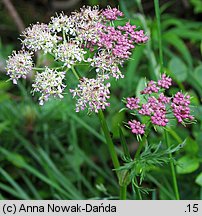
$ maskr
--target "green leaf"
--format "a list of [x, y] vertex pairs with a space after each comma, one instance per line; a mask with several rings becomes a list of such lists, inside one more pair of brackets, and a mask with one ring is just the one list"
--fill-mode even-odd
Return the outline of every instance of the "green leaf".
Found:
[[145, 78], [141, 78], [139, 81], [139, 82], [136, 89], [136, 96], [138, 97], [143, 96], [139, 93], [146, 87], [146, 79]]
[[131, 57], [131, 59], [128, 63], [127, 70], [127, 74], [126, 72], [124, 81], [125, 80], [124, 84], [128, 85], [127, 86], [127, 89], [126, 89], [129, 94], [133, 91], [135, 87], [135, 82], [136, 84], [139, 79], [137, 77], [137, 68], [143, 55], [144, 47], [145, 46], [138, 46], [134, 49], [133, 53]]
[[189, 152], [189, 155], [197, 155], [199, 150], [199, 146], [198, 146], [197, 142], [190, 137], [189, 136], [186, 140], [186, 146], [185, 144], [184, 149], [188, 154]]
[[202, 171], [196, 178], [195, 182], [202, 187]]
[[195, 68], [194, 73], [194, 75], [198, 81], [199, 80], [202, 84], [202, 64], [200, 65], [199, 66]]
[[186, 80], [188, 74], [188, 70], [186, 66], [182, 60], [176, 57], [174, 57], [174, 59], [173, 57], [169, 63], [169, 69], [172, 73], [174, 75], [174, 79], [176, 79], [178, 81], [182, 82]]
[[202, 2], [198, 0], [190, 0], [190, 3], [193, 5], [194, 9], [194, 13], [198, 14], [202, 13]]
[[181, 157], [177, 162], [178, 164], [177, 169], [177, 173], [182, 174], [186, 174], [191, 173], [195, 171], [199, 168], [199, 162], [198, 158], [191, 157], [186, 155], [186, 156]]
[[192, 29], [188, 29], [185, 27], [177, 27], [175, 28], [170, 29], [172, 30], [167, 31], [167, 32], [178, 36], [184, 39], [192, 40], [197, 41], [201, 41], [201, 31], [199, 28], [198, 31]]
[[23, 168], [24, 167], [26, 163], [25, 159], [21, 155], [16, 153], [10, 152], [7, 150], [3, 148], [0, 148], [0, 152], [5, 155], [8, 161], [9, 161], [16, 166], [20, 168]]
[[167, 43], [172, 45], [177, 50], [178, 50], [180, 54], [189, 66], [192, 66], [192, 58], [190, 53], [187, 47], [183, 41], [183, 40], [176, 36], [177, 35], [169, 34], [165, 33], [163, 36], [163, 38]]

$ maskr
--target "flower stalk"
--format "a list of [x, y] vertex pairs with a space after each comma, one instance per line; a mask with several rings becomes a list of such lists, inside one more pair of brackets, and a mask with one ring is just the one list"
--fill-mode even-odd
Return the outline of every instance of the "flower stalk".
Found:
[[[174, 191], [176, 200], [180, 200], [180, 197], [178, 187], [176, 174], [175, 167], [173, 160], [172, 153], [169, 153], [170, 165], [171, 172], [173, 184]], [[168, 148], [170, 148], [170, 144], [168, 134], [166, 130], [164, 130], [165, 142]]]
[[[119, 174], [117, 170], [120, 166], [120, 164], [118, 158], [113, 141], [112, 140], [108, 126], [106, 121], [102, 110], [100, 109], [99, 108], [98, 115], [103, 132], [106, 140], [106, 145], [107, 143], [108, 148], [112, 161], [114, 167], [116, 171], [117, 176], [119, 179]], [[120, 198], [121, 200], [125, 200], [127, 196], [127, 186], [120, 186]], [[73, 73], [78, 80], [80, 79], [80, 78], [74, 67], [71, 67]]]
[[[108, 127], [103, 113], [102, 110], [99, 110], [98, 115], [102, 129], [104, 133], [106, 139], [106, 143], [108, 147], [109, 151], [113, 164], [114, 167], [116, 171], [117, 177], [119, 177], [119, 174], [117, 170], [120, 166], [120, 164], [118, 158], [113, 141], [112, 140], [109, 129]], [[126, 199], [127, 187], [128, 186], [120, 186], [120, 198], [121, 200], [125, 200]]]

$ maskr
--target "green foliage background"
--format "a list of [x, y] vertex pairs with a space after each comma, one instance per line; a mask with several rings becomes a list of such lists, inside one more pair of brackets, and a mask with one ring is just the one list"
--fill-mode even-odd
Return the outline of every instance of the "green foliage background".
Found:
[[[75, 113], [75, 102], [67, 91], [64, 100], [52, 100], [43, 106], [38, 106], [37, 97], [32, 97], [30, 80], [22, 81], [18, 86], [14, 86], [10, 81], [6, 82], [8, 78], [4, 72], [5, 61], [13, 48], [18, 49], [19, 43], [16, 28], [8, 16], [5, 8], [0, 4], [2, 12], [0, 18], [5, 26], [9, 25], [8, 35], [0, 28], [1, 33], [0, 54], [0, 162], [0, 199], [118, 199], [118, 185], [111, 162], [99, 124], [97, 116], [93, 114], [89, 116], [84, 112]], [[186, 91], [192, 96], [192, 109], [197, 121], [196, 125], [190, 125], [185, 128], [175, 123], [170, 135], [172, 145], [176, 146], [180, 143], [185, 143], [184, 147], [174, 155], [177, 166], [177, 175], [181, 197], [181, 199], [202, 199], [202, 107], [201, 103], [202, 91], [202, 24], [200, 16], [202, 4], [197, 1], [190, 0], [186, 15], [176, 13], [176, 7], [180, 8], [180, 1], [161, 1], [161, 16], [162, 38], [165, 67], [165, 71], [174, 81], [174, 85], [170, 91], [171, 95], [179, 90]], [[105, 112], [117, 150], [122, 157], [118, 125], [131, 118], [126, 112], [119, 112], [124, 106], [121, 98], [129, 96], [135, 96], [144, 85], [145, 78], [156, 80], [159, 70], [157, 24], [154, 14], [153, 1], [132, 0], [108, 1], [89, 0], [84, 3], [91, 5], [100, 5], [104, 8], [108, 3], [113, 6], [119, 5], [120, 8], [130, 20], [132, 24], [143, 27], [151, 39], [146, 45], [136, 47], [130, 60], [122, 68], [125, 78], [117, 82], [112, 79], [111, 98], [111, 106]], [[169, 165], [162, 167], [149, 166], [142, 187], [152, 189], [144, 194], [144, 199], [174, 199]], [[138, 144], [135, 137], [126, 128], [122, 127], [123, 135], [127, 141], [130, 153], [134, 154]], [[156, 145], [163, 139], [162, 131], [153, 131], [149, 137], [149, 143]], [[68, 73], [67, 84], [70, 88], [75, 85], [73, 76]], [[129, 199], [136, 199], [133, 190], [129, 187]], [[49, 62], [49, 58], [45, 56], [37, 61]], [[84, 66], [77, 69], [84, 73], [89, 73]], [[19, 5], [18, 11], [25, 17], [25, 11], [21, 12]], [[40, 21], [46, 21], [46, 17], [40, 17]], [[10, 34], [17, 35], [14, 40]], [[35, 21], [36, 17], [28, 22]]]

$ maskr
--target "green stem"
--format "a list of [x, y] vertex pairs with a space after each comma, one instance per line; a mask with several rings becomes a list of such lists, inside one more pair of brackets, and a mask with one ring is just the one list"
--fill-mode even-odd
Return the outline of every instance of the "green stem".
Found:
[[127, 196], [127, 186], [121, 186], [120, 189], [120, 200], [126, 200]]
[[160, 68], [160, 72], [163, 73], [163, 54], [162, 45], [161, 30], [160, 14], [159, 1], [160, 0], [154, 0], [155, 11], [157, 22], [157, 26], [158, 38], [159, 52]]
[[65, 43], [67, 43], [66, 36], [64, 30], [63, 30], [62, 34], [63, 32], [63, 39]]
[[139, 145], [135, 155], [135, 158], [139, 157], [140, 154], [146, 140], [146, 136], [142, 137], [144, 138], [139, 142]]
[[[176, 199], [179, 200], [180, 200], [179, 192], [178, 187], [176, 175], [174, 162], [173, 161], [172, 153], [169, 153], [170, 165], [172, 177], [173, 185]], [[168, 135], [166, 129], [164, 133], [165, 135], [165, 141], [168, 148], [170, 148], [170, 144]]]
[[99, 110], [98, 115], [103, 131], [105, 136], [106, 140], [109, 150], [112, 160], [115, 170], [116, 168], [117, 170], [120, 166], [119, 162], [115, 149], [113, 142], [111, 138], [111, 136], [103, 113], [102, 110]]
[[40, 68], [34, 67], [31, 69], [41, 71], [45, 70], [45, 68]]
[[[134, 187], [136, 194], [138, 200], [142, 200], [141, 191], [140, 193], [139, 186], [136, 176], [135, 175], [134, 180], [135, 184]], [[145, 142], [146, 138], [146, 136], [144, 136], [142, 140], [140, 142], [134, 158], [134, 159], [139, 157], [140, 154]]]
[[[115, 147], [112, 140], [109, 129], [108, 127], [103, 113], [102, 110], [99, 110], [98, 115], [101, 125], [103, 131], [106, 139], [106, 143], [108, 147], [109, 151], [113, 164], [113, 165], [116, 170], [117, 177], [120, 177], [118, 176], [118, 172], [117, 170], [120, 166], [117, 154], [116, 155]], [[125, 200], [126, 199], [127, 187], [128, 186], [120, 186], [120, 198], [121, 200]]]
[[80, 79], [80, 78], [79, 74], [78, 74], [73, 66], [71, 68], [73, 73], [78, 80]]
[[[159, 0], [154, 0], [155, 11], [157, 22], [158, 40], [159, 48], [159, 52], [160, 68], [160, 72], [163, 73], [163, 64], [164, 66], [163, 57], [162, 43], [161, 32], [161, 28], [160, 15]], [[175, 168], [172, 158], [172, 153], [169, 153], [170, 165], [172, 178], [174, 190], [176, 199], [179, 200], [180, 198], [178, 188], [176, 175]], [[168, 148], [170, 148], [170, 145], [167, 132], [165, 129], [165, 141]]]
[[[44, 71], [46, 69], [44, 68], [33, 67], [32, 69], [38, 71]], [[55, 70], [63, 68], [63, 66], [59, 66], [61, 67], [54, 67], [50, 69], [55, 69]]]

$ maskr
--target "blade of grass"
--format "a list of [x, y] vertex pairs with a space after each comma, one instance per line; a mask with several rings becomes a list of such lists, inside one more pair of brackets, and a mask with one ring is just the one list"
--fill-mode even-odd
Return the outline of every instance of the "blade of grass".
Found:
[[158, 40], [159, 52], [159, 56], [160, 68], [160, 72], [163, 73], [163, 65], [164, 67], [163, 58], [162, 42], [161, 33], [161, 26], [160, 13], [159, 0], [154, 0], [155, 11], [157, 23]]
[[72, 199], [82, 199], [83, 197], [82, 195], [68, 179], [61, 173], [50, 158], [46, 153], [46, 152], [43, 151], [43, 149], [39, 148], [39, 153], [42, 157], [43, 158], [45, 163], [47, 163], [52, 170], [53, 170], [57, 178], [60, 183], [68, 193], [70, 193], [72, 197]]
[[21, 175], [24, 181], [34, 196], [35, 199], [39, 200], [43, 199], [42, 198], [38, 192], [37, 188], [36, 188], [30, 180], [29, 177], [28, 178], [25, 174], [21, 173]]
[[0, 189], [15, 197], [19, 199], [23, 199], [24, 198], [20, 195], [22, 194], [20, 194], [15, 190], [6, 184], [4, 184], [0, 182]]
[[80, 118], [74, 114], [72, 112], [71, 115], [68, 116], [73, 119], [81, 125], [92, 134], [96, 137], [103, 142], [105, 142], [105, 140], [103, 136], [101, 135], [84, 121]]
[[21, 198], [24, 199], [29, 199], [29, 197], [27, 193], [20, 187], [18, 183], [14, 180], [13, 179], [5, 170], [0, 167], [0, 172], [2, 176], [3, 177], [4, 177], [7, 182], [11, 184], [16, 191], [17, 193], [21, 194]]

